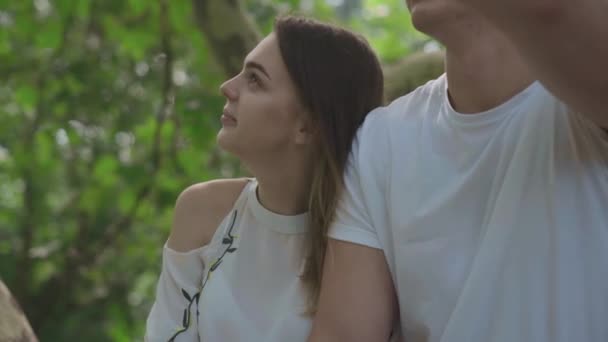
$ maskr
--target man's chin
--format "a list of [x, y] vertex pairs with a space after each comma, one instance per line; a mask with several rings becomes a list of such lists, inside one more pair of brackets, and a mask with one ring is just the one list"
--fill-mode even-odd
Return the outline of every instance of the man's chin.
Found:
[[411, 13], [411, 18], [413, 26], [419, 31], [428, 35], [434, 36], [433, 35], [441, 24], [440, 16], [427, 8], [424, 8], [424, 6], [413, 6]]
[[465, 9], [444, 1], [419, 1], [418, 3], [414, 3], [411, 8], [411, 18], [413, 26], [419, 31], [436, 39], [441, 41], [442, 37], [449, 35], [452, 30], [463, 24], [463, 20], [471, 14]]

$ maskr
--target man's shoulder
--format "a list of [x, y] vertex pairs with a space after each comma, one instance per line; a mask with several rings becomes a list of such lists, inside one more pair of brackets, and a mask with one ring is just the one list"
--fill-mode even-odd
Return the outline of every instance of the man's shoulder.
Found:
[[436, 100], [437, 84], [438, 80], [432, 80], [408, 94], [396, 99], [386, 106], [377, 108], [368, 114], [353, 143], [352, 152], [352, 159], [353, 165], [363, 177], [369, 177], [375, 175], [382, 178], [387, 176], [397, 152], [402, 150], [404, 146], [415, 145], [418, 138], [420, 125], [423, 119], [431, 115], [428, 104]]
[[362, 127], [362, 131], [371, 134], [393, 126], [418, 120], [428, 114], [429, 104], [439, 102], [443, 100], [443, 93], [445, 85], [445, 76], [441, 76], [440, 78], [428, 81], [411, 92], [395, 99], [385, 106], [377, 108], [369, 113]]

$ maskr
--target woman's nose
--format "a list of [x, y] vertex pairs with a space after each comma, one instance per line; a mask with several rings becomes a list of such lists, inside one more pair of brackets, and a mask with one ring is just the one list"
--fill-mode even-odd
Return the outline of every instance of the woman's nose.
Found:
[[223, 96], [232, 101], [236, 100], [238, 96], [238, 93], [234, 86], [234, 78], [224, 82], [220, 87], [220, 90]]

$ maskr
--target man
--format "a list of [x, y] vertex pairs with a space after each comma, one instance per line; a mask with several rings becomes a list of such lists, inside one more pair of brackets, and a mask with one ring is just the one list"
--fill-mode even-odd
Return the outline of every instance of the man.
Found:
[[345, 180], [345, 192], [329, 234], [330, 238], [319, 307], [309, 341], [385, 341], [400, 328], [405, 341], [454, 342], [545, 342], [608, 341], [608, 158], [608, 0], [412, 0], [406, 2], [416, 27], [446, 45], [446, 74], [387, 106], [371, 113], [359, 133]]

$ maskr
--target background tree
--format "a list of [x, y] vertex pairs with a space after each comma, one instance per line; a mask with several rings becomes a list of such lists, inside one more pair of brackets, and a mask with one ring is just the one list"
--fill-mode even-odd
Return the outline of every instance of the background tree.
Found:
[[[270, 30], [276, 14], [295, 11], [344, 25], [366, 35], [386, 65], [388, 99], [404, 94], [442, 72], [441, 52], [424, 52], [435, 44], [412, 29], [401, 0], [303, 0], [299, 1], [175, 0], [0, 0], [0, 211], [0, 277], [15, 294], [41, 341], [141, 341], [146, 316], [152, 303], [160, 265], [161, 248], [169, 231], [174, 202], [181, 189], [197, 181], [242, 174], [238, 164], [215, 148], [215, 137], [224, 100], [218, 92], [220, 82], [239, 71], [245, 54]], [[0, 307], [0, 331], [8, 317]]]

